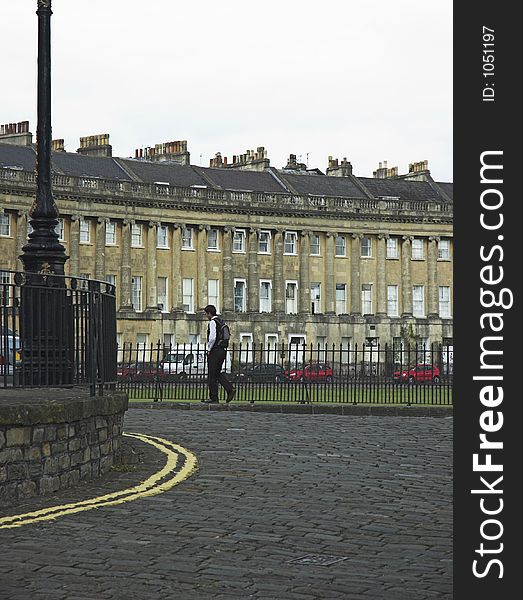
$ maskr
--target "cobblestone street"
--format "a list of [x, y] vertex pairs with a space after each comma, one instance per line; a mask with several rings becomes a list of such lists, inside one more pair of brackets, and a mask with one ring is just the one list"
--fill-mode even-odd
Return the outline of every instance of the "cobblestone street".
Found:
[[[214, 599], [297, 600], [452, 600], [452, 418], [369, 416], [305, 415], [131, 408], [125, 418], [125, 431], [162, 437], [188, 449], [198, 458], [198, 469], [189, 478], [165, 493], [115, 506], [64, 516], [55, 520], [0, 531], [0, 599], [5, 600], [144, 600], [155, 599], [200, 600]], [[115, 472], [102, 482], [89, 483], [50, 498], [29, 500], [9, 513], [14, 514], [100, 495], [137, 484], [164, 465], [165, 457], [151, 448], [142, 449], [137, 441], [133, 443], [143, 460], [133, 472]], [[344, 558], [329, 565], [290, 562], [308, 556]]]

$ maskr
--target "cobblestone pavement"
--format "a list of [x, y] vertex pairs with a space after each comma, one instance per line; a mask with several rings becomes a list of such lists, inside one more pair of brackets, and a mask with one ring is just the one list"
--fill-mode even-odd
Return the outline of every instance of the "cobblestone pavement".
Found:
[[[448, 600], [452, 599], [452, 418], [296, 415], [130, 409], [125, 418], [125, 430], [159, 436], [184, 446], [198, 457], [198, 472], [166, 493], [117, 506], [78, 513], [49, 522], [0, 531], [0, 598], [4, 600], [144, 600], [155, 599], [194, 600], [220, 599], [291, 600], [337, 599], [350, 600]], [[144, 459], [133, 472], [112, 474], [105, 481], [81, 486], [55, 497], [30, 501], [10, 513], [91, 497], [136, 484], [163, 465], [166, 459], [153, 449], [139, 449]], [[347, 557], [331, 565], [290, 563], [306, 555]]]

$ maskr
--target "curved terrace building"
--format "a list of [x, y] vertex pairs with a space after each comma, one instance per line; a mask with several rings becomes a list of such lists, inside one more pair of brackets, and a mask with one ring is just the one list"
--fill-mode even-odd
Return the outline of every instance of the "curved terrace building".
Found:
[[[136, 152], [134, 158], [113, 158], [108, 134], [81, 138], [78, 152], [65, 152], [61, 140], [53, 142], [53, 193], [60, 213], [59, 236], [70, 258], [66, 264], [67, 274], [107, 280], [117, 285], [118, 343], [182, 343], [204, 341], [207, 324], [200, 310], [208, 303], [215, 304], [230, 324], [234, 342], [269, 344], [295, 342], [352, 346], [393, 343], [410, 331], [420, 342], [452, 344], [452, 184], [433, 181], [425, 161], [411, 164], [407, 175], [381, 164], [372, 178], [354, 176], [350, 162], [330, 158], [325, 173], [299, 163], [292, 154], [282, 170], [271, 167], [264, 148], [228, 159], [217, 154], [208, 168], [191, 165], [186, 141], [171, 142]], [[22, 269], [18, 257], [27, 238], [29, 210], [35, 194], [35, 152], [27, 121], [0, 128], [0, 267], [4, 281], [9, 275], [3, 271]]]

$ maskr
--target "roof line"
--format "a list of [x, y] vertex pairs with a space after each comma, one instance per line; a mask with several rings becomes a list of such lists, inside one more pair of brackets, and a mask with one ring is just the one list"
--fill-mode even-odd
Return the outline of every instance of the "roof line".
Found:
[[129, 168], [123, 162], [125, 159], [118, 157], [112, 157], [114, 161], [133, 181], [141, 183], [144, 183], [142, 179], [141, 179]]
[[194, 165], [189, 165], [193, 170], [196, 174], [197, 174], [213, 188], [216, 189], [224, 189], [219, 185], [208, 175], [203, 170], [203, 169], [198, 166]]

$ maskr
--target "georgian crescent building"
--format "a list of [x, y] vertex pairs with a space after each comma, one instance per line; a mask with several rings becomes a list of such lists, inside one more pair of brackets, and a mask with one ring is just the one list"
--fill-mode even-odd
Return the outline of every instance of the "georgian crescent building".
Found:
[[[208, 303], [215, 304], [230, 325], [233, 342], [264, 344], [280, 343], [335, 344], [347, 347], [398, 342], [408, 330], [422, 343], [452, 344], [452, 227], [453, 213], [452, 184], [433, 181], [426, 161], [411, 164], [407, 175], [381, 164], [372, 178], [354, 176], [350, 162], [330, 158], [325, 173], [299, 163], [293, 154], [282, 170], [271, 167], [264, 148], [228, 159], [217, 154], [208, 168], [191, 165], [186, 141], [173, 142], [137, 151], [134, 158], [113, 158], [108, 134], [81, 138], [77, 152], [64, 152], [62, 140], [53, 141], [53, 195], [61, 216], [56, 230], [69, 258], [66, 264], [67, 274], [106, 280], [117, 285], [118, 343], [204, 343], [207, 324], [201, 309]], [[3, 271], [22, 269], [19, 256], [28, 236], [28, 215], [35, 193], [35, 150], [27, 122], [0, 126], [0, 265], [4, 282], [9, 275]]]

